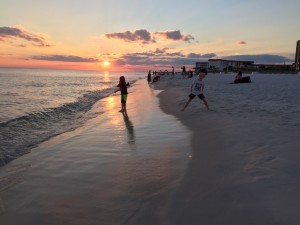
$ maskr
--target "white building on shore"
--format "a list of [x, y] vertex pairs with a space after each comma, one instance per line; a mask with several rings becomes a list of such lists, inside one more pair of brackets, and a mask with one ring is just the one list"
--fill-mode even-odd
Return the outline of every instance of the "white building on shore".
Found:
[[230, 67], [233, 68], [242, 68], [246, 67], [251, 66], [254, 64], [254, 61], [238, 61], [234, 60], [216, 59], [209, 59], [208, 62], [208, 68], [215, 68], [217, 70], [223, 70]]
[[240, 61], [234, 60], [216, 59], [209, 59], [208, 62], [196, 62], [195, 72], [196, 70], [196, 72], [200, 70], [211, 70], [222, 71], [227, 68], [228, 69], [232, 68], [231, 69], [235, 68], [236, 69], [241, 68], [250, 67], [254, 65], [254, 61]]
[[209, 63], [207, 62], [196, 62], [196, 66], [195, 70], [196, 72], [200, 70], [208, 70], [209, 66]]

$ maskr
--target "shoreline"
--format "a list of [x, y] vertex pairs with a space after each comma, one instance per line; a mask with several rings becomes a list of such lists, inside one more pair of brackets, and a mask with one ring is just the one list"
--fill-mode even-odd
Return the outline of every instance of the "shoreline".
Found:
[[[119, 81], [119, 73], [86, 73], [82, 71], [68, 71], [44, 70], [37, 72], [30, 70], [26, 71], [17, 69], [10, 71], [0, 71], [0, 76], [3, 81], [0, 86], [1, 94], [7, 90], [11, 91], [3, 95], [0, 117], [1, 124], [0, 131], [0, 140], [1, 144], [0, 149], [0, 167], [22, 155], [27, 153], [34, 147], [52, 137], [79, 127], [93, 116], [88, 113], [96, 102], [113, 94], [116, 88], [115, 86]], [[142, 75], [138, 73], [126, 73], [127, 81], [131, 83], [136, 82]], [[45, 78], [39, 80], [39, 75]], [[25, 75], [27, 79], [21, 79]]]
[[99, 115], [88, 121], [81, 127], [69, 132], [57, 136], [41, 144], [29, 153], [0, 168], [0, 224], [7, 225], [71, 224], [107, 224], [163, 224], [167, 213], [167, 205], [183, 174], [188, 160], [190, 146], [189, 139], [190, 132], [183, 127], [177, 119], [162, 112], [158, 106], [158, 99], [156, 95], [160, 92], [151, 89], [145, 80], [140, 80], [129, 89], [127, 108], [128, 117], [119, 112], [120, 106], [120, 95], [114, 95], [101, 100], [94, 105], [91, 113]]

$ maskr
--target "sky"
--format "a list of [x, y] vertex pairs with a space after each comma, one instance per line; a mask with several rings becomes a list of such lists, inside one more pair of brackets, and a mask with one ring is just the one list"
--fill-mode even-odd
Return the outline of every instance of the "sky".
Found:
[[182, 67], [193, 68], [196, 62], [205, 61], [216, 58], [222, 59], [245, 60], [269, 64], [273, 63], [292, 64], [295, 58], [296, 43], [300, 38], [300, 0], [294, 0], [191, 0], [62, 0], [0, 0], [0, 67], [16, 67], [116, 71], [128, 71], [171, 70], [172, 65], [177, 69]]

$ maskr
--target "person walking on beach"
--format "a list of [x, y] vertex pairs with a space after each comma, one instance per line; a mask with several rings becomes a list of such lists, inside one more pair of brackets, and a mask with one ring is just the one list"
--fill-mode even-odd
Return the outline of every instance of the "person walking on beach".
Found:
[[147, 81], [150, 82], [151, 82], [151, 70], [149, 70], [147, 77]]
[[186, 76], [186, 67], [185, 66], [181, 67], [182, 69], [182, 78], [185, 78]]
[[127, 84], [124, 76], [121, 76], [119, 82], [120, 83], [116, 86], [120, 88], [114, 92], [122, 91], [121, 92], [121, 107], [122, 107], [120, 111], [121, 112], [126, 112], [126, 103], [128, 94], [127, 87], [127, 86], [131, 86], [130, 85], [128, 82]]
[[204, 82], [203, 80], [205, 76], [205, 73], [201, 72], [198, 75], [197, 79], [194, 80], [191, 86], [191, 94], [187, 97], [189, 97], [189, 99], [186, 103], [184, 107], [181, 111], [184, 111], [189, 104], [195, 96], [197, 96], [202, 100], [205, 105], [208, 111], [209, 110], [210, 110], [207, 102], [203, 93], [204, 87]]
[[172, 77], [173, 79], [175, 74], [174, 67], [175, 66], [172, 66]]

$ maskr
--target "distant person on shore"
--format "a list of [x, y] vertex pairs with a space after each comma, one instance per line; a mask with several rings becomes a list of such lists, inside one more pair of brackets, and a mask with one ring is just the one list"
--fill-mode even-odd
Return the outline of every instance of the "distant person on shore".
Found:
[[172, 66], [172, 77], [174, 78], [175, 73], [174, 68], [174, 66]]
[[185, 78], [186, 76], [186, 67], [184, 65], [182, 68], [182, 77]]
[[242, 72], [240, 70], [236, 76], [235, 75], [235, 80], [240, 80], [242, 77]]
[[128, 94], [127, 87], [130, 86], [129, 81], [127, 84], [124, 76], [121, 76], [119, 82], [120, 83], [116, 86], [120, 88], [114, 92], [122, 91], [121, 92], [121, 108], [120, 112], [126, 112], [126, 103]]
[[154, 76], [152, 83], [160, 81], [160, 73], [156, 73]]
[[234, 81], [233, 81], [230, 83], [228, 84], [232, 84], [247, 83], [251, 83], [252, 81], [251, 82], [251, 77], [249, 76], [242, 76], [242, 72], [240, 70], [237, 75], [235, 77]]
[[184, 111], [189, 104], [194, 98], [196, 96], [197, 96], [202, 100], [205, 105], [208, 111], [209, 110], [210, 110], [207, 102], [203, 93], [204, 87], [204, 83], [203, 79], [205, 78], [205, 73], [201, 72], [200, 72], [197, 77], [198, 78], [194, 80], [191, 86], [191, 94], [187, 97], [189, 97], [189, 99], [186, 103], [184, 107], [181, 111]]
[[151, 82], [151, 70], [149, 70], [147, 78], [148, 82]]

